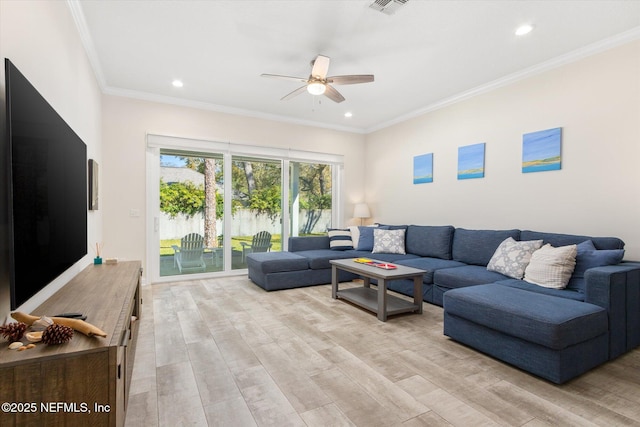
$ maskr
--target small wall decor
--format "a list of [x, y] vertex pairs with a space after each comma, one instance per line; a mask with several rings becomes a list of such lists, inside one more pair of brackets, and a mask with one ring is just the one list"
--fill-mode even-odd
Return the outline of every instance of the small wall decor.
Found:
[[554, 128], [546, 130], [529, 133], [523, 135], [523, 149], [522, 172], [525, 173], [546, 171], [557, 170], [561, 170], [561, 132], [562, 128]]
[[89, 159], [88, 164], [88, 168], [89, 206], [89, 210], [98, 210], [99, 205], [98, 190], [98, 181], [99, 169], [98, 164], [94, 159]]
[[458, 180], [480, 178], [484, 178], [485, 143], [472, 144], [474, 145], [463, 146], [458, 148]]
[[433, 182], [433, 153], [425, 154], [424, 155], [414, 156], [413, 167], [414, 165], [414, 174], [413, 183], [416, 184], [429, 183]]

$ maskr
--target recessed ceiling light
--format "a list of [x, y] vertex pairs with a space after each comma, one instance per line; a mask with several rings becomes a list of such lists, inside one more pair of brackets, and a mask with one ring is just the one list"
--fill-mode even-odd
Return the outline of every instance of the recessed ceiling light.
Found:
[[350, 112], [346, 112], [344, 115], [344, 117], [348, 118], [352, 117], [353, 114]]
[[519, 36], [525, 35], [529, 33], [533, 30], [534, 27], [532, 25], [528, 24], [523, 24], [525, 25], [522, 25], [516, 29], [515, 34]]
[[175, 79], [177, 80], [173, 80], [172, 85], [177, 88], [179, 88], [183, 87], [183, 82], [179, 80]]

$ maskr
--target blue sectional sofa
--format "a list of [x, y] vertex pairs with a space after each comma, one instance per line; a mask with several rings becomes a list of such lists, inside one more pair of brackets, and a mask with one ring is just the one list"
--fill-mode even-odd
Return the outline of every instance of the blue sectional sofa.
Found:
[[[640, 263], [621, 261], [624, 245], [621, 239], [613, 237], [597, 237], [519, 230], [472, 230], [450, 226], [385, 226], [386, 229], [405, 229], [405, 254], [391, 253], [374, 253], [355, 249], [331, 250], [329, 237], [294, 237], [289, 239], [289, 252], [248, 255], [249, 278], [267, 290], [272, 290], [331, 283], [331, 259], [363, 257], [419, 268], [426, 271], [423, 281], [423, 300], [444, 307], [444, 335], [555, 383], [562, 383], [640, 345]], [[588, 243], [594, 250], [578, 251], [576, 268], [566, 288], [560, 289], [545, 287], [488, 270], [487, 266], [499, 246], [509, 237], [519, 242], [540, 240], [555, 247]], [[413, 282], [400, 280], [388, 283], [388, 289], [410, 296], [413, 292]], [[340, 280], [353, 280], [354, 275], [343, 271]]]

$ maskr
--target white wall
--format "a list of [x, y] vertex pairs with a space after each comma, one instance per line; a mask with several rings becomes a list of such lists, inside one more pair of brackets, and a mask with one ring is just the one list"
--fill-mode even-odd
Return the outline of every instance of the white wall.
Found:
[[[366, 153], [367, 175], [366, 198], [376, 219], [388, 223], [445, 224], [470, 228], [515, 228], [603, 236], [619, 236], [626, 242], [626, 259], [640, 259], [640, 43], [637, 41], [530, 78], [368, 135]], [[562, 126], [562, 171], [521, 174], [522, 134]], [[485, 179], [457, 180], [457, 147], [486, 142]], [[434, 183], [412, 185], [413, 156], [434, 152]]]
[[[2, 0], [0, 4], [0, 57], [10, 59], [86, 144], [88, 157], [101, 162], [101, 94], [88, 60], [67, 3], [62, 1], [24, 1]], [[86, 257], [21, 307], [22, 311], [31, 311], [52, 294], [91, 261], [94, 256], [90, 253]], [[88, 213], [88, 243], [90, 247], [102, 239], [102, 211]], [[10, 311], [8, 280], [3, 273], [0, 285], [0, 323]], [[3, 223], [0, 238], [2, 242], [1, 263], [8, 266], [8, 255], [6, 249], [6, 224]], [[0, 90], [4, 105], [4, 63], [0, 72]]]
[[[365, 168], [363, 163], [364, 135], [239, 116], [191, 108], [113, 96], [103, 96], [103, 156], [101, 193], [105, 235], [105, 256], [146, 261], [146, 166], [146, 133], [212, 141], [225, 142], [330, 153], [344, 155], [344, 208], [343, 225], [350, 224], [353, 204], [363, 200], [363, 192]], [[135, 217], [129, 216], [132, 209], [140, 212], [140, 216]]]

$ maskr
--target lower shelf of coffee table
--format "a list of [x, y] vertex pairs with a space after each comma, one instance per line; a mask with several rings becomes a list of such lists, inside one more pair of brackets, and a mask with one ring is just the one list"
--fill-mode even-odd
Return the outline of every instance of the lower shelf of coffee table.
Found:
[[[343, 299], [363, 308], [378, 314], [378, 290], [373, 288], [361, 287], [356, 287], [337, 291], [337, 296], [339, 299]], [[403, 313], [418, 311], [419, 307], [413, 303], [389, 294], [387, 294], [387, 315], [393, 315]]]

